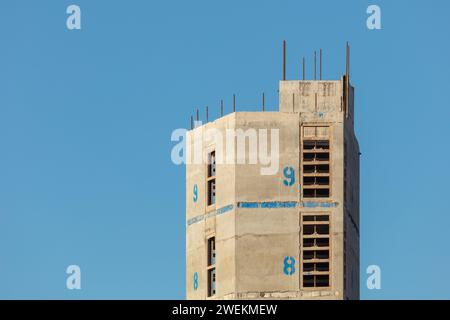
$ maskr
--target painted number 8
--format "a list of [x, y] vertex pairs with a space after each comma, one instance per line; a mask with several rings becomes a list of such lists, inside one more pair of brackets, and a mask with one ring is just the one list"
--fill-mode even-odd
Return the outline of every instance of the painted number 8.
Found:
[[295, 170], [291, 167], [285, 167], [283, 171], [283, 174], [286, 179], [283, 180], [284, 185], [287, 186], [292, 186], [295, 182]]
[[198, 286], [198, 274], [199, 273], [195, 272], [193, 278], [194, 282], [193, 283], [194, 290], [197, 290]]
[[294, 258], [290, 256], [286, 256], [284, 259], [284, 274], [289, 275], [291, 275], [295, 273], [295, 260]]

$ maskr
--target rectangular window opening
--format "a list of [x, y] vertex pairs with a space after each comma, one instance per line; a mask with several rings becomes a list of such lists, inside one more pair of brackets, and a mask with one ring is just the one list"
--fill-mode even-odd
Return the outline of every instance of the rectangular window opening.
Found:
[[215, 241], [215, 237], [210, 237], [207, 242], [208, 246], [208, 266], [216, 265], [215, 264], [216, 260]]
[[328, 235], [329, 233], [329, 225], [327, 224], [322, 224], [320, 225], [316, 225], [315, 228], [316, 233], [320, 235]]
[[329, 263], [319, 263], [315, 264], [315, 270], [321, 272], [329, 271]]
[[216, 162], [215, 151], [213, 151], [208, 154], [208, 177], [214, 177], [216, 174]]
[[329, 140], [303, 140], [303, 145], [302, 182], [303, 182], [302, 186], [303, 190], [302, 194], [304, 198], [330, 198], [330, 144]]
[[328, 259], [329, 257], [329, 250], [319, 250], [314, 252], [317, 254], [315, 255], [316, 259], [321, 260]]
[[314, 234], [314, 225], [307, 225], [303, 226], [303, 235], [310, 235]]
[[315, 246], [315, 242], [314, 239], [310, 238], [307, 238], [303, 239], [303, 247], [313, 247]]
[[318, 275], [316, 276], [315, 277], [315, 281], [316, 287], [328, 287], [329, 285], [329, 275]]
[[306, 260], [310, 260], [314, 259], [314, 251], [304, 251], [303, 254], [303, 259]]
[[208, 181], [208, 206], [213, 205], [215, 204], [216, 200], [216, 186], [215, 179], [213, 179]]
[[306, 275], [304, 275], [303, 278], [303, 286], [306, 287], [314, 287], [314, 276]]
[[215, 268], [213, 268], [208, 270], [208, 297], [214, 296], [216, 293], [216, 272]]
[[315, 197], [318, 198], [328, 198], [330, 196], [329, 189], [315, 189]]
[[211, 237], [207, 239], [207, 291], [208, 297], [214, 296], [216, 293], [216, 267], [215, 269], [216, 263], [216, 250], [215, 237]]
[[325, 288], [330, 286], [330, 217], [328, 213], [310, 213], [306, 214], [302, 214], [301, 222], [302, 236], [302, 249], [301, 251], [302, 255], [301, 259], [302, 285], [305, 288]]
[[329, 247], [329, 238], [319, 238], [315, 239], [315, 246], [320, 247]]
[[306, 161], [314, 161], [315, 159], [315, 153], [308, 153], [304, 152], [303, 155], [303, 160]]
[[208, 155], [207, 162], [208, 160], [207, 167], [207, 206], [210, 206], [215, 205], [216, 201], [216, 160], [215, 151], [212, 151], [208, 153]]
[[307, 198], [315, 198], [315, 193], [316, 195], [315, 191], [317, 190], [313, 189], [304, 189], [303, 194], [304, 197]]

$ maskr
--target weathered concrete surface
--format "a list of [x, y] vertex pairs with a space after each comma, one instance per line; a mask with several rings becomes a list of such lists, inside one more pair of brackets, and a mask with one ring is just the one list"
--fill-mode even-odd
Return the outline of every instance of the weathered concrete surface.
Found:
[[[213, 299], [359, 299], [359, 149], [353, 128], [353, 89], [351, 89], [348, 119], [344, 115], [343, 81], [336, 81], [280, 81], [280, 112], [243, 112], [233, 113], [194, 129], [187, 133], [191, 144], [197, 135], [204, 143], [202, 154], [222, 147], [213, 141], [208, 141], [207, 130], [215, 128], [225, 136], [226, 129], [279, 129], [279, 171], [273, 175], [261, 175], [260, 169], [266, 165], [249, 164], [247, 159], [245, 164], [217, 164], [217, 181], [216, 206], [206, 207], [206, 164], [187, 164], [186, 170], [186, 299], [207, 299], [206, 240], [210, 235], [215, 235], [217, 258], [216, 268], [217, 292]], [[330, 213], [330, 286], [325, 288], [302, 288], [301, 272], [301, 214], [309, 212]], [[322, 127], [316, 133], [322, 138], [330, 140], [330, 151], [331, 193], [328, 199], [303, 199], [301, 192], [301, 139], [310, 133], [309, 127]], [[285, 186], [283, 172], [284, 167], [295, 168], [295, 183], [291, 186]], [[283, 261], [286, 256], [294, 257], [296, 271], [290, 275], [285, 275]], [[193, 202], [193, 190], [195, 183], [198, 187], [198, 200]], [[198, 273], [198, 287], [194, 290], [194, 273]]]

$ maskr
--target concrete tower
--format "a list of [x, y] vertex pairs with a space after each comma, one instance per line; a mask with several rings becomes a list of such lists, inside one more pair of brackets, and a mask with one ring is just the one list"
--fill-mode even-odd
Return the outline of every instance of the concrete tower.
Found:
[[354, 132], [354, 90], [349, 81], [349, 48], [347, 44], [347, 70], [340, 80], [322, 81], [321, 52], [320, 52], [320, 80], [285, 80], [285, 44], [283, 50], [283, 79], [279, 85], [279, 112], [235, 112], [203, 125], [197, 125], [187, 133], [186, 146], [186, 299], [359, 299], [359, 147]]

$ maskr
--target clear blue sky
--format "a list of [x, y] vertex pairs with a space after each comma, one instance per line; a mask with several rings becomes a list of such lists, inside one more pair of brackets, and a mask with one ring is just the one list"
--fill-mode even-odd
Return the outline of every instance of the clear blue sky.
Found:
[[[0, 298], [146, 298], [184, 298], [185, 198], [184, 167], [172, 165], [170, 135], [173, 129], [187, 126], [195, 107], [209, 105], [211, 117], [217, 117], [219, 99], [225, 99], [225, 110], [230, 111], [232, 93], [237, 93], [239, 110], [256, 110], [264, 90], [269, 109], [276, 110], [278, 82], [281, 76], [281, 41], [288, 41], [288, 79], [298, 78], [300, 57], [306, 54], [310, 78], [313, 49], [324, 49], [324, 78], [337, 79], [344, 71], [345, 40], [352, 46], [352, 82], [356, 89], [356, 129], [361, 148], [361, 297], [366, 299], [399, 298], [450, 298], [450, 270], [448, 187], [450, 94], [450, 2], [446, 0], [424, 1], [341, 1], [331, 0], [297, 1], [173, 1], [1, 0], [0, 8]], [[382, 268], [382, 289], [370, 291], [365, 286], [365, 267], [375, 263]], [[66, 27], [66, 7], [71, 4], [80, 5], [82, 12], [82, 31], [69, 31]], [[82, 268], [82, 290], [67, 291], [65, 268], [75, 263]], [[369, 31], [366, 27], [366, 7], [377, 3], [382, 9], [382, 30]]]

